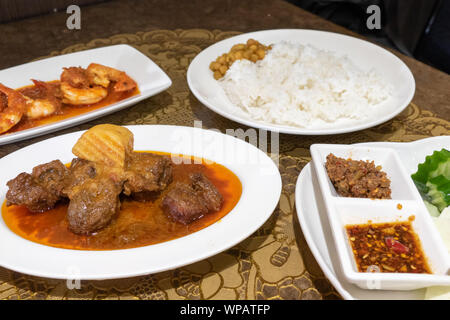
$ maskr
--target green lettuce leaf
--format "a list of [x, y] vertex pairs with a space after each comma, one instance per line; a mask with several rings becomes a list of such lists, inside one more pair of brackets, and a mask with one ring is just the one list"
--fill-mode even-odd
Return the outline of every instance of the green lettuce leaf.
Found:
[[450, 151], [443, 149], [442, 150], [433, 152], [433, 154], [426, 157], [425, 162], [419, 164], [417, 172], [411, 176], [423, 199], [428, 202], [436, 206], [440, 212], [450, 205]]

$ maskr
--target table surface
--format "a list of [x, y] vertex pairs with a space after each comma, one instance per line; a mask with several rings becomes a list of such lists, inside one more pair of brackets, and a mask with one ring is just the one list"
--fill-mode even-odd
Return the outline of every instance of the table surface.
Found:
[[[82, 281], [80, 289], [68, 289], [65, 281], [35, 277], [0, 268], [0, 299], [337, 299], [341, 298], [325, 277], [310, 251], [303, 236], [295, 213], [294, 198], [295, 183], [300, 171], [310, 160], [309, 146], [313, 143], [353, 143], [375, 141], [412, 141], [427, 137], [450, 134], [450, 76], [402, 54], [393, 51], [411, 69], [416, 81], [416, 92], [413, 100], [406, 110], [392, 120], [371, 129], [353, 133], [330, 136], [300, 136], [280, 135], [280, 150], [279, 167], [283, 182], [283, 190], [279, 205], [269, 220], [256, 232], [243, 242], [224, 252], [200, 262], [177, 269], [156, 274], [132, 278], [102, 281]], [[168, 124], [193, 126], [194, 120], [201, 120], [205, 128], [243, 128], [241, 125], [217, 115], [202, 105], [189, 91], [186, 81], [186, 74], [189, 63], [201, 50], [218, 41], [241, 33], [267, 29], [294, 28], [324, 30], [360, 37], [347, 30], [283, 1], [241, 1], [237, 0], [217, 1], [113, 1], [81, 8], [81, 30], [67, 30], [66, 25], [67, 13], [61, 12], [0, 25], [0, 69], [6, 68], [49, 56], [120, 43], [130, 44], [148, 56], [166, 71], [174, 83], [171, 88], [130, 108], [76, 127], [33, 139], [0, 147], [0, 157], [33, 143], [58, 135], [89, 128], [98, 123], [131, 124]]]

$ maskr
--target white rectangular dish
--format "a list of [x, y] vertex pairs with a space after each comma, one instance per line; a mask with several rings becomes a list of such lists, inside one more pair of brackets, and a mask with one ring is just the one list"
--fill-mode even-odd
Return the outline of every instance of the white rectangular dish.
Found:
[[138, 83], [139, 94], [104, 107], [73, 117], [53, 123], [40, 126], [9, 134], [0, 135], [0, 145], [14, 142], [34, 137], [59, 130], [92, 120], [99, 117], [119, 111], [165, 90], [171, 86], [172, 82], [165, 72], [149, 58], [131, 46], [121, 44], [77, 52], [44, 59], [5, 69], [0, 71], [0, 83], [14, 89], [32, 84], [31, 79], [36, 79], [44, 81], [50, 81], [59, 79], [64, 67], [79, 66], [86, 68], [90, 63], [98, 63], [124, 71]]
[[[323, 197], [339, 260], [346, 280], [362, 288], [369, 289], [394, 290], [411, 290], [436, 285], [450, 285], [450, 259], [445, 246], [418, 192], [395, 151], [389, 148], [381, 148], [341, 145], [316, 144], [311, 146], [312, 161], [315, 168], [320, 189]], [[420, 240], [422, 248], [430, 267], [432, 274], [365, 272], [358, 271], [348, 236], [345, 227], [352, 224], [380, 223], [406, 221], [413, 216], [412, 227]], [[325, 166], [326, 158], [329, 153], [346, 159], [350, 158], [354, 160], [373, 160], [376, 166], [380, 165], [391, 181], [392, 199], [377, 200], [357, 198], [341, 197], [337, 193], [327, 174]]]

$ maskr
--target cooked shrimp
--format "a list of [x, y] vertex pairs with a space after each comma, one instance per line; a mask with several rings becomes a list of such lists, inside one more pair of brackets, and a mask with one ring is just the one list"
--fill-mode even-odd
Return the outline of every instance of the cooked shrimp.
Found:
[[71, 86], [67, 83], [61, 83], [61, 89], [63, 93], [63, 102], [74, 105], [94, 104], [100, 101], [106, 97], [108, 93], [107, 89], [100, 86], [84, 88], [76, 88]]
[[[22, 93], [26, 100], [27, 108], [26, 112], [26, 116], [31, 119], [36, 119], [46, 117], [51, 115], [59, 111], [61, 107], [61, 102], [58, 98], [60, 94], [58, 89], [60, 87], [45, 82], [36, 80], [31, 80], [34, 82], [35, 86], [33, 93], [28, 95], [26, 89]], [[37, 94], [35, 93], [37, 90]]]
[[61, 82], [64, 82], [69, 84], [73, 87], [80, 88], [85, 88], [89, 86], [90, 85], [88, 76], [86, 72], [86, 69], [84, 69], [80, 67], [70, 67], [68, 68], [63, 68], [64, 70], [60, 78]]
[[2, 110], [0, 110], [0, 133], [3, 133], [7, 131], [17, 124], [21, 119], [26, 109], [26, 102], [24, 97], [17, 91], [7, 87], [0, 83], [0, 92], [5, 95], [7, 99], [7, 103], [2, 103]]
[[109, 67], [95, 63], [91, 63], [88, 67], [86, 71], [90, 81], [93, 84], [99, 85], [105, 88], [109, 86], [110, 82], [115, 82], [113, 89], [118, 92], [127, 91], [134, 89], [137, 85], [135, 81], [126, 74], [125, 72]]
[[43, 99], [32, 99], [25, 96], [27, 108], [26, 112], [26, 116], [30, 119], [36, 119], [46, 117], [55, 113], [56, 112], [56, 108], [54, 104], [53, 105], [50, 101]]
[[61, 76], [61, 83], [60, 87], [62, 94], [64, 103], [75, 105], [80, 105], [97, 103], [106, 97], [108, 93], [108, 90], [99, 85], [91, 86], [86, 70], [78, 67], [72, 67], [70, 68], [65, 68]]

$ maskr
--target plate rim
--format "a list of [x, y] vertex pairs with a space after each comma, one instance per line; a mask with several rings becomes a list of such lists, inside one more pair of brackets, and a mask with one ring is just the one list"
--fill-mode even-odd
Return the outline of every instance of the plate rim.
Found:
[[[346, 300], [356, 300], [357, 298], [352, 295], [348, 290], [343, 287], [336, 274], [334, 268], [330, 268], [326, 262], [325, 262], [321, 252], [315, 243], [312, 236], [312, 232], [306, 223], [302, 223], [302, 217], [303, 215], [300, 211], [298, 206], [296, 206], [296, 212], [302, 232], [309, 247], [313, 255], [320, 267], [322, 271], [339, 294]], [[450, 136], [444, 135], [440, 136], [428, 137], [413, 141], [405, 142], [386, 142], [382, 141], [376, 142], [365, 142], [350, 144], [349, 145], [378, 147], [386, 147], [390, 146], [398, 153], [397, 147], [412, 148], [417, 144], [425, 144], [431, 140], [450, 140]], [[312, 177], [313, 173], [312, 160], [304, 166], [299, 175], [296, 182], [295, 193], [295, 203], [302, 203], [302, 199], [300, 195], [300, 185], [305, 180], [304, 176], [309, 173]], [[412, 290], [415, 291], [425, 290], [424, 289]], [[366, 292], [370, 292], [370, 290], [365, 290]], [[402, 291], [394, 291], [398, 293]], [[364, 290], [359, 288], [358, 288], [358, 290]], [[350, 285], [354, 284], [348, 283]]]
[[[394, 118], [408, 107], [414, 97], [416, 89], [415, 79], [413, 73], [405, 63], [393, 53], [382, 47], [366, 40], [351, 36], [339, 33], [320, 30], [308, 29], [277, 29], [263, 30], [240, 34], [217, 42], [209, 46], [196, 55], [189, 65], [186, 77], [190, 91], [201, 103], [212, 111], [217, 113], [222, 116], [238, 123], [257, 128], [286, 134], [299, 135], [328, 135], [348, 133], [359, 131], [379, 125], [388, 121]], [[246, 37], [267, 32], [310, 32], [324, 35], [325, 34], [334, 36], [347, 38], [365, 43], [366, 45], [374, 47], [380, 50], [403, 67], [410, 81], [411, 89], [408, 96], [404, 101], [401, 106], [396, 109], [385, 116], [371, 122], [352, 125], [347, 127], [341, 128], [308, 129], [282, 125], [273, 124], [244, 118], [236, 114], [224, 111], [220, 108], [209, 102], [203, 97], [194, 84], [194, 68], [200, 59], [202, 54], [226, 41], [237, 38]]]
[[[191, 127], [170, 125], [131, 125], [125, 126], [135, 133], [134, 129], [146, 131], [145, 127], [150, 127], [154, 130], [160, 132], [162, 126], [169, 130], [175, 128], [180, 128], [193, 131], [200, 130], [211, 135], [229, 136], [232, 139], [238, 140], [241, 145], [251, 148], [260, 155], [262, 155], [265, 163], [269, 164], [274, 175], [268, 181], [275, 182], [274, 187], [270, 190], [274, 191], [274, 198], [270, 200], [272, 207], [259, 219], [257, 224], [251, 225], [241, 234], [229, 240], [219, 242], [216, 247], [196, 256], [195, 258], [186, 260], [171, 264], [163, 268], [153, 269], [151, 271], [145, 270], [141, 266], [137, 272], [124, 271], [119, 274], [101, 273], [104, 275], [94, 274], [84, 274], [79, 277], [83, 280], [99, 280], [125, 278], [152, 274], [174, 269], [200, 261], [225, 251], [243, 241], [262, 226], [270, 217], [273, 213], [278, 205], [282, 190], [282, 182], [279, 170], [275, 163], [268, 155], [256, 147], [235, 137], [209, 130]], [[39, 247], [43, 252], [50, 250], [53, 255], [63, 253], [70, 256], [72, 254], [90, 258], [90, 256], [95, 258], [97, 255], [104, 256], [109, 254], [119, 256], [123, 253], [126, 255], [138, 254], [147, 250], [151, 247], [160, 250], [167, 246], [177, 246], [183, 245], [183, 242], [191, 242], [202, 236], [201, 232], [215, 226], [217, 222], [212, 225], [186, 236], [157, 244], [148, 246], [126, 249], [97, 251], [87, 250], [75, 250], [52, 247], [30, 241], [23, 238], [11, 231], [6, 225], [2, 217], [0, 220], [0, 229], [4, 230], [19, 241], [26, 248], [35, 248]], [[0, 265], [8, 269], [30, 275], [54, 279], [68, 279], [68, 273], [50, 274], [41, 270], [37, 271], [33, 270], [35, 266], [19, 267], [15, 266], [10, 263], [4, 263], [9, 258], [2, 258], [0, 253]], [[47, 144], [59, 139], [59, 144], [64, 143], [66, 137], [72, 139], [81, 135], [86, 129], [52, 138], [30, 145], [29, 147], [35, 147], [41, 144]], [[243, 186], [243, 193], [241, 198], [235, 206], [225, 217], [219, 221], [223, 224], [223, 220], [237, 208], [242, 205], [244, 192], [250, 192], [244, 190], [244, 186], [245, 180], [238, 176]], [[0, 159], [0, 164], [6, 157], [9, 162], [14, 158], [15, 153], [22, 151], [27, 148], [23, 148]], [[2, 200], [4, 199], [4, 193], [1, 194]], [[227, 167], [227, 164], [221, 164]], [[237, 173], [232, 170], [235, 175]]]
[[[328, 266], [323, 257], [320, 251], [315, 244], [312, 237], [312, 232], [310, 232], [309, 228], [305, 227], [305, 223], [302, 223], [302, 214], [299, 213], [299, 208], [303, 202], [299, 192], [295, 191], [295, 196], [296, 212], [300, 227], [307, 243], [309, 248], [320, 267], [322, 271], [333, 286], [340, 295], [346, 300], [354, 300], [355, 298], [343, 288], [340, 282], [335, 275]], [[312, 178], [312, 163], [308, 162], [303, 168], [300, 173], [297, 179], [296, 184], [296, 190], [298, 189], [303, 180], [305, 180], [305, 176], [309, 173]]]

